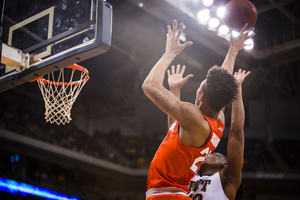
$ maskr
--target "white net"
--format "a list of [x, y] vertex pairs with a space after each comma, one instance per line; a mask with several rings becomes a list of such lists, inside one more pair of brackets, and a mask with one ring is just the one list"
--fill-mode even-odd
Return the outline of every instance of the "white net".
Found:
[[[72, 120], [71, 115], [71, 111], [73, 104], [78, 96], [82, 88], [88, 80], [89, 76], [88, 71], [84, 68], [76, 64], [75, 64], [64, 68], [63, 68], [55, 72], [50, 73], [42, 78], [37, 79], [38, 84], [45, 102], [45, 116], [46, 122], [50, 122], [51, 124], [55, 122], [57, 125], [62, 124], [68, 123]], [[65, 76], [70, 76], [70, 79], [65, 83]], [[74, 81], [72, 80], [76, 76], [78, 80]], [[67, 73], [64, 72], [67, 70], [71, 71]]]

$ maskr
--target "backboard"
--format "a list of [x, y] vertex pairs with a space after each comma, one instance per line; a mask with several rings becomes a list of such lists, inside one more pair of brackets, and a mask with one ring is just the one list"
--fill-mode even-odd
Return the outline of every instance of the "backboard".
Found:
[[[75, 63], [85, 60], [106, 52], [109, 48], [111, 44], [112, 20], [112, 6], [105, 1], [101, 0], [10, 0], [5, 2], [3, 20], [3, 29], [1, 39], [1, 63], [4, 63], [5, 55], [13, 51], [22, 53], [22, 58], [20, 58], [25, 64], [20, 67], [12, 67], [7, 64], [0, 67], [0, 92], [10, 89], [14, 87], [33, 80], [39, 77]], [[6, 49], [8, 47], [13, 49]]]

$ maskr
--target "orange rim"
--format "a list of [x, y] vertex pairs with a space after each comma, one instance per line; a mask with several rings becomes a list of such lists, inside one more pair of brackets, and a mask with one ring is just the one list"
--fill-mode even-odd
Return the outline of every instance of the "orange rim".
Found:
[[89, 74], [88, 70], [81, 66], [77, 64], [73, 64], [71, 65], [64, 68], [66, 68], [77, 69], [75, 70], [83, 71], [86, 75], [84, 79], [78, 81], [68, 82], [58, 82], [47, 80], [43, 78], [44, 76], [38, 78], [31, 81], [31, 82], [34, 81], [39, 81], [43, 83], [44, 84], [49, 84], [62, 86], [63, 84], [64, 86], [71, 85], [76, 85], [80, 83], [84, 82], [89, 78]]

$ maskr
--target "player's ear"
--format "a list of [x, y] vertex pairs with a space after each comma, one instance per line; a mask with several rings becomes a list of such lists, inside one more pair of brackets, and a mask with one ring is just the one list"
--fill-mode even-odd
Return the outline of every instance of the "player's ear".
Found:
[[221, 165], [221, 169], [225, 167], [227, 164], [228, 163], [224, 163]]
[[196, 105], [199, 109], [200, 107], [203, 102], [203, 98], [204, 94], [202, 92], [201, 94], [198, 98], [197, 100], [196, 98]]
[[202, 102], [204, 95], [204, 93], [202, 92], [199, 97], [199, 98]]

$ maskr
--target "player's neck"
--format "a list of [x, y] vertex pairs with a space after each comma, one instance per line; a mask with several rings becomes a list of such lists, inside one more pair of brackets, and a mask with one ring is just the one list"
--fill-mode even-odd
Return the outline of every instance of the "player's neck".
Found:
[[210, 175], [214, 174], [220, 170], [213, 169], [215, 170], [211, 170], [209, 169], [207, 170], [203, 170], [205, 171], [201, 172], [200, 176], [206, 175]]
[[211, 109], [209, 106], [205, 105], [202, 104], [200, 107], [200, 109], [203, 115], [204, 115], [217, 120], [219, 115], [219, 112], [217, 112]]

